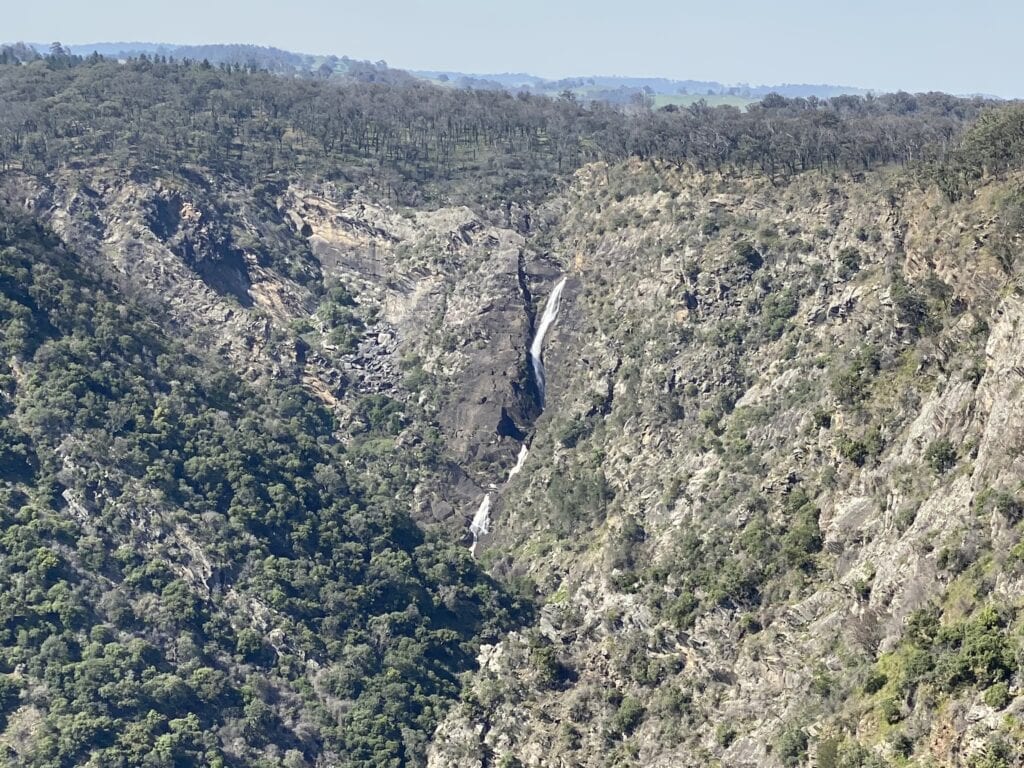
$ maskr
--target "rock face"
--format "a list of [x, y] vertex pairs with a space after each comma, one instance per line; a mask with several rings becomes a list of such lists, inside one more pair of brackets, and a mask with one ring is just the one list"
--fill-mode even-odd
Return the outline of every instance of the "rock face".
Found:
[[[979, 685], [915, 686], [894, 670], [909, 651], [905, 627], [915, 612], [936, 611], [952, 627], [986, 603], [1019, 606], [1022, 574], [1006, 555], [1021, 539], [1014, 522], [991, 506], [992, 495], [1019, 488], [1019, 326], [1024, 304], [1009, 275], [985, 247], [999, 185], [984, 188], [973, 201], [951, 205], [933, 192], [883, 179], [799, 179], [783, 189], [749, 179], [725, 179], [639, 165], [581, 170], [552, 239], [571, 260], [571, 282], [547, 365], [556, 374], [533, 441], [529, 467], [507, 492], [494, 549], [501, 570], [535, 584], [543, 606], [537, 624], [484, 651], [464, 705], [435, 733], [430, 765], [781, 765], [810, 756], [821, 764], [867, 764], [905, 751], [957, 766], [1010, 737]], [[942, 706], [977, 708], [971, 719], [938, 716]], [[874, 669], [889, 677], [881, 690], [866, 682]]]
[[[398, 434], [396, 451], [435, 431], [439, 452], [417, 485], [415, 519], [448, 537], [462, 538], [485, 493], [508, 477], [489, 512], [497, 524], [478, 554], [494, 577], [514, 583], [537, 604], [534, 622], [483, 649], [461, 699], [435, 733], [428, 753], [430, 766], [551, 765], [680, 766], [871, 765], [882, 758], [961, 765], [1015, 737], [1006, 720], [1024, 710], [1019, 669], [992, 679], [977, 664], [950, 683], [906, 671], [923, 652], [935, 668], [951, 661], [967, 641], [909, 640], [907, 627], [929, 611], [961, 635], [990, 600], [1005, 609], [997, 636], [1017, 637], [1022, 588], [1020, 509], [1024, 305], [1017, 268], [992, 252], [1000, 203], [1021, 179], [995, 180], [956, 205], [894, 172], [854, 178], [804, 175], [782, 188], [759, 178], [702, 174], [650, 163], [584, 167], [567, 190], [533, 209], [397, 211], [368, 196], [299, 181], [254, 192], [191, 176], [150, 182], [70, 171], [44, 182], [8, 174], [1, 194], [42, 216], [65, 240], [140, 299], [159, 297], [165, 320], [253, 381], [272, 376], [307, 388], [346, 423], [359, 417], [346, 393], [394, 400], [426, 428]], [[563, 273], [566, 279], [559, 320], [547, 337], [544, 410], [527, 353], [544, 302]], [[509, 474], [527, 440], [531, 454], [520, 472]], [[1006, 702], [986, 694], [992, 684], [1007, 683]], [[327, 307], [331, 287], [347, 302]]]
[[[534, 309], [530, 286], [547, 286], [559, 267], [531, 248], [523, 234], [529, 215], [517, 210], [498, 213], [493, 225], [465, 207], [401, 214], [362, 196], [342, 198], [330, 186], [313, 190], [293, 185], [255, 198], [240, 189], [217, 189], [219, 182], [189, 177], [145, 183], [99, 174], [92, 178], [70, 173], [44, 182], [27, 177], [6, 178], [6, 195], [42, 216], [68, 243], [94, 259], [96, 268], [115, 276], [133, 295], [157, 297], [170, 308], [170, 320], [254, 376], [288, 377], [302, 383], [345, 418], [349, 413], [340, 396], [348, 388], [363, 394], [387, 393], [424, 409], [442, 432], [444, 449], [442, 478], [425, 491], [419, 518], [457, 530], [467, 525], [484, 487], [511, 468], [540, 408], [526, 352], [533, 334]], [[350, 350], [338, 350], [317, 325], [318, 290], [336, 281], [355, 296], [362, 331]], [[409, 371], [421, 373], [414, 388], [403, 385]], [[293, 329], [312, 320], [313, 328], [296, 336]]]
[[[516, 231], [486, 223], [467, 208], [446, 209], [403, 216], [365, 200], [333, 202], [328, 198], [292, 190], [284, 202], [296, 227], [306, 235], [325, 273], [357, 288], [361, 300], [374, 305], [396, 336], [396, 357], [417, 361], [434, 381], [427, 409], [436, 416], [455, 475], [469, 478], [456, 484], [476, 497], [480, 487], [496, 481], [504, 467], [511, 466], [539, 409], [526, 351], [532, 337], [534, 312], [531, 285], [543, 284], [554, 271]], [[470, 499], [460, 495], [443, 500], [429, 514], [436, 521], [452, 505], [464, 515]]]

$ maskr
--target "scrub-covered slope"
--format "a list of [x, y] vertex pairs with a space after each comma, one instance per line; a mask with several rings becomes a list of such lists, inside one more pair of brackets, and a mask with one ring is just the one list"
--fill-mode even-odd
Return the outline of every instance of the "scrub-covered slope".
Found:
[[579, 171], [550, 235], [570, 277], [548, 355], [548, 400], [527, 463], [493, 515], [500, 537], [486, 556], [495, 571], [534, 586], [542, 607], [535, 625], [483, 651], [467, 700], [433, 738], [434, 765], [780, 765], [818, 764], [1014, 765], [1019, 742], [1022, 577], [1020, 452], [1022, 375], [1020, 262], [1021, 178], [1015, 173], [961, 184], [976, 157], [965, 151], [960, 162], [936, 170], [947, 195], [927, 176], [892, 171], [862, 177], [807, 175], [780, 187], [758, 178], [695, 173], [660, 164], [596, 166]]
[[436, 440], [420, 433], [417, 412], [379, 394], [355, 400], [359, 421], [341, 429], [334, 415], [291, 375], [248, 383], [219, 358], [165, 333], [166, 313], [128, 300], [115, 288], [86, 276], [81, 260], [43, 230], [7, 213], [0, 249], [4, 317], [2, 511], [3, 750], [14, 765], [219, 764], [279, 757], [301, 765], [304, 757], [374, 763], [414, 754], [444, 700], [455, 692], [455, 675], [470, 664], [479, 639], [493, 636], [513, 615], [512, 601], [474, 566], [459, 543], [425, 536], [409, 516], [417, 467], [438, 451]]

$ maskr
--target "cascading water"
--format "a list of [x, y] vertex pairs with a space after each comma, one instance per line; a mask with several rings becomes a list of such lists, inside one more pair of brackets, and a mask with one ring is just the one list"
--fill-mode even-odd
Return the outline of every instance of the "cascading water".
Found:
[[[546, 334], [557, 318], [562, 294], [567, 278], [563, 278], [554, 287], [549, 297], [529, 350], [529, 354], [535, 378], [540, 406], [544, 406], [546, 387], [545, 370], [543, 360], [543, 345]], [[492, 493], [486, 493], [470, 524], [470, 530], [473, 540], [469, 550], [474, 558], [480, 537], [490, 532], [490, 511], [492, 503]], [[515, 466], [511, 469], [506, 480], [506, 484], [522, 470], [529, 453], [528, 445], [522, 444]]]
[[548, 331], [557, 318], [560, 305], [560, 300], [567, 278], [563, 278], [554, 288], [549, 297], [529, 351], [535, 377], [539, 398], [540, 405], [543, 409], [546, 391], [546, 381], [543, 357], [543, 342]]
[[475, 557], [477, 544], [480, 536], [485, 535], [489, 532], [489, 526], [490, 522], [489, 515], [491, 504], [491, 494], [487, 492], [478, 510], [471, 521], [470, 529], [473, 539], [470, 549], [471, 555]]
[[529, 453], [527, 445], [523, 444], [518, 455], [516, 464], [510, 471], [506, 483], [510, 481], [522, 468]]

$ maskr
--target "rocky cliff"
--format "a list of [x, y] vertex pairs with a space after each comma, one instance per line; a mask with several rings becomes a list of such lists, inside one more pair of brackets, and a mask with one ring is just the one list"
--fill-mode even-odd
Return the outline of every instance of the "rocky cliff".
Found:
[[[905, 173], [879, 173], [866, 178], [807, 176], [782, 187], [747, 177], [698, 174], [652, 163], [580, 170], [548, 234], [570, 277], [550, 354], [549, 405], [538, 421], [529, 462], [503, 497], [489, 559], [494, 570], [529, 584], [541, 606], [538, 622], [483, 650], [466, 699], [434, 736], [431, 765], [796, 765], [862, 765], [904, 760], [937, 765], [988, 765], [1019, 741], [1019, 611], [1022, 589], [1019, 541], [1020, 314], [1024, 309], [1013, 238], [1009, 263], [1002, 220], [1019, 195], [1019, 178], [991, 182], [955, 204]], [[926, 619], [936, 622], [932, 635], [916, 638], [909, 629]]]
[[[479, 648], [478, 670], [463, 672], [461, 701], [442, 719], [427, 748], [430, 766], [629, 765], [1011, 765], [1013, 743], [1019, 743], [1022, 565], [1020, 496], [1024, 304], [1017, 235], [1004, 224], [1019, 204], [1021, 177], [987, 178], [956, 202], [907, 170], [801, 175], [781, 186], [755, 173], [700, 172], [666, 162], [589, 164], [558, 194], [533, 207], [400, 209], [373, 196], [297, 179], [252, 190], [212, 174], [186, 172], [142, 180], [113, 172], [69, 170], [43, 178], [11, 171], [2, 178], [4, 201], [51, 227], [91, 271], [158, 312], [167, 329], [255, 386], [274, 381], [300, 387], [336, 418], [336, 440], [361, 446], [349, 469], [367, 460], [408, 474], [412, 518], [433, 535], [468, 546], [468, 523], [486, 493], [502, 484], [526, 443], [531, 447], [521, 471], [494, 493], [492, 532], [477, 551], [478, 564], [536, 608]], [[546, 398], [542, 405], [527, 354], [544, 300], [562, 276], [567, 277], [558, 321], [548, 335]], [[170, 565], [199, 592], [216, 571], [194, 553]], [[268, 629], [270, 611], [255, 592], [235, 596], [252, 628]], [[313, 667], [303, 673], [328, 712], [348, 711]], [[379, 416], [396, 423], [392, 442], [361, 438]], [[307, 745], [290, 753], [294, 762], [317, 751]]]

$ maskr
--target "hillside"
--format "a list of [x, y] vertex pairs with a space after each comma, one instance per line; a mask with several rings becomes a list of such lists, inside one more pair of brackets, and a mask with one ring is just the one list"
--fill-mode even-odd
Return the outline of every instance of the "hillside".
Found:
[[0, 64], [0, 314], [3, 330], [0, 364], [0, 754], [14, 766], [624, 766], [1018, 766], [1024, 648], [1020, 374], [1023, 112], [938, 94], [816, 101], [770, 96], [747, 111], [706, 106], [640, 110], [405, 82], [284, 78], [250, 68], [138, 58], [120, 64], [61, 50], [36, 61]]
[[[596, 76], [549, 79], [523, 73], [473, 74], [452, 71], [424, 70], [405, 71], [388, 67], [386, 62], [355, 61], [347, 56], [304, 54], [263, 46], [233, 44], [187, 45], [135, 42], [98, 42], [64, 46], [68, 53], [84, 57], [95, 54], [114, 59], [136, 58], [140, 55], [166, 57], [175, 60], [208, 61], [215, 65], [252, 66], [278, 74], [399, 83], [416, 77], [439, 85], [555, 96], [568, 92], [585, 101], [602, 101], [626, 106], [640, 100], [653, 98], [659, 107], [668, 104], [687, 105], [702, 100], [714, 106], [721, 104], [747, 106], [772, 93], [791, 98], [829, 98], [842, 95], [866, 95], [868, 89], [826, 84], [727, 85], [716, 81], [681, 80], [653, 77]], [[49, 54], [51, 44], [32, 44], [31, 49], [35, 56]]]
[[1022, 568], [1019, 462], [1019, 234], [1002, 223], [1019, 215], [1021, 176], [983, 185], [974, 199], [955, 204], [895, 172], [864, 179], [805, 177], [779, 188], [757, 179], [710, 176], [659, 166], [628, 164], [580, 171], [552, 237], [570, 278], [549, 356], [550, 404], [538, 425], [527, 464], [502, 497], [488, 556], [493, 571], [533, 585], [541, 605], [538, 622], [483, 650], [469, 699], [434, 738], [434, 765], [479, 765], [511, 758], [527, 765], [621, 765], [831, 765], [1016, 765], [1019, 731]]

